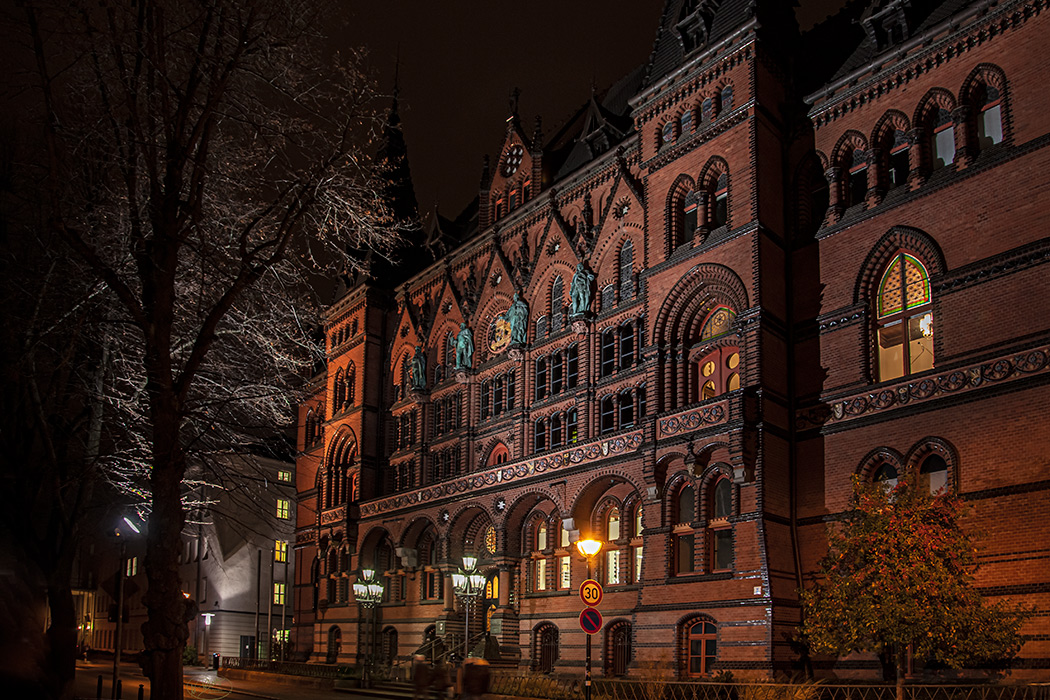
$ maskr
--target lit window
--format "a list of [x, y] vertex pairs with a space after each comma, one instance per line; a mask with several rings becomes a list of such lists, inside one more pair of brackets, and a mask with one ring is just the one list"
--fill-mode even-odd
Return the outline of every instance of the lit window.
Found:
[[288, 542], [281, 540], [275, 540], [274, 555], [274, 562], [287, 562], [288, 546]]
[[614, 507], [610, 509], [607, 520], [607, 541], [610, 543], [620, 538], [620, 513], [618, 508]]
[[291, 471], [287, 470], [279, 470], [277, 476], [278, 481], [285, 482], [292, 482], [292, 475]]
[[927, 270], [917, 258], [905, 253], [899, 253], [887, 267], [878, 288], [876, 315], [877, 320], [878, 368], [879, 381], [886, 381], [931, 369], [934, 365], [934, 321], [931, 306], [931, 287]]
[[535, 560], [535, 591], [542, 591], [546, 590], [546, 568], [547, 560], [542, 558]]
[[547, 535], [548, 531], [546, 523], [541, 523], [537, 530], [536, 549], [541, 551], [547, 549]]
[[606, 583], [611, 585], [620, 583], [620, 549], [611, 549], [606, 554]]
[[978, 114], [977, 119], [977, 138], [978, 148], [982, 150], [996, 144], [1001, 143], [1003, 139], [1001, 109], [1001, 96], [999, 90], [991, 85], [981, 85], [975, 92], [975, 100]]
[[290, 519], [290, 501], [286, 499], [278, 499], [276, 513], [278, 518], [283, 519]]
[[564, 590], [571, 588], [571, 581], [570, 556], [559, 557], [559, 587]]
[[932, 169], [937, 170], [953, 163], [956, 149], [954, 135], [954, 124], [950, 114], [946, 109], [940, 108], [934, 112], [931, 120], [932, 128], [932, 141], [931, 145]]
[[641, 581], [642, 575], [643, 545], [633, 546], [633, 581], [637, 583]]
[[273, 585], [273, 605], [285, 605], [285, 583], [281, 582], [275, 582]]
[[126, 560], [126, 577], [132, 577], [137, 575], [137, 556], [133, 556]]

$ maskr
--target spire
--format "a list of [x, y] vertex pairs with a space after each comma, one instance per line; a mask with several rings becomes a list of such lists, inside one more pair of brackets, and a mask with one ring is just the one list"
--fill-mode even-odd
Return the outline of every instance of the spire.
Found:
[[509, 115], [507, 119], [507, 127], [508, 133], [519, 124], [518, 104], [521, 91], [518, 87], [514, 87], [511, 91], [509, 97]]
[[399, 113], [399, 55], [395, 65], [395, 76], [390, 109], [383, 130], [382, 142], [378, 152], [378, 160], [385, 173], [387, 183], [385, 189], [387, 200], [396, 217], [404, 221], [415, 220], [419, 214], [410, 172], [406, 146]]

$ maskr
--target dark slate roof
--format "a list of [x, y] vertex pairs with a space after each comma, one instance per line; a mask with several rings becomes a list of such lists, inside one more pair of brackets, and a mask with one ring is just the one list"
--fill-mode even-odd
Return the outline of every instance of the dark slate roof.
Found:
[[[606, 150], [613, 148], [632, 132], [632, 125], [628, 101], [639, 89], [645, 66], [640, 66], [599, 95], [594, 95], [549, 139], [545, 149], [545, 157], [555, 182], [589, 162]], [[587, 137], [604, 136], [604, 148], [596, 149]]]
[[[806, 64], [809, 70], [804, 71], [803, 92], [808, 93], [819, 90], [823, 85], [833, 83], [874, 61], [879, 55], [894, 50], [894, 46], [879, 48], [865, 31], [862, 22], [875, 9], [880, 9], [886, 0], [852, 0], [843, 10], [812, 29], [803, 37], [807, 57]], [[922, 33], [975, 2], [975, 0], [912, 0], [909, 7], [909, 33], [904, 42]]]
[[677, 25], [684, 14], [688, 14], [692, 7], [706, 5], [713, 10], [706, 42], [701, 46], [694, 47], [694, 52], [717, 42], [752, 17], [754, 0], [666, 0], [644, 84], [651, 85], [684, 63], [687, 52]]

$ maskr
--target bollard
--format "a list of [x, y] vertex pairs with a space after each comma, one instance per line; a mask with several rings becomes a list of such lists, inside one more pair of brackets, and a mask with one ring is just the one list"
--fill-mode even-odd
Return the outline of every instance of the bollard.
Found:
[[139, 684], [138, 689], [137, 700], [144, 700], [144, 684]]
[[122, 680], [118, 679], [115, 686], [114, 691], [114, 696], [115, 700], [122, 700]]
[[99, 674], [97, 680], [96, 700], [101, 700], [102, 698], [103, 677], [102, 674]]

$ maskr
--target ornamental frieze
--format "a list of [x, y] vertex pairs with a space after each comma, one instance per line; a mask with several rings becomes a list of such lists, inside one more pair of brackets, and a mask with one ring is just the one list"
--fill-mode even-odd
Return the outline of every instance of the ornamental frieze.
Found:
[[345, 520], [346, 514], [346, 506], [340, 506], [340, 507], [322, 511], [320, 519], [320, 525], [326, 525], [341, 522]]
[[515, 463], [501, 465], [489, 470], [477, 472], [417, 490], [362, 504], [360, 510], [361, 518], [417, 506], [422, 503], [465, 495], [508, 482], [525, 480], [558, 470], [636, 451], [642, 445], [642, 434], [640, 430], [607, 439], [573, 447], [556, 453]]
[[297, 532], [295, 536], [295, 546], [301, 546], [316, 543], [317, 539], [317, 532], [314, 530], [309, 530], [307, 531]]
[[726, 423], [728, 416], [728, 401], [721, 401], [715, 404], [687, 410], [674, 415], [663, 418], [658, 421], [658, 428], [657, 439], [692, 431], [706, 427]]
[[796, 415], [797, 429], [803, 430], [846, 421], [874, 414], [894, 407], [924, 402], [931, 399], [973, 391], [985, 384], [994, 384], [1044, 372], [1050, 369], [1050, 347], [1044, 347], [987, 362], [949, 371], [883, 388], [875, 392], [868, 391], [838, 400], [828, 404], [799, 410]]

